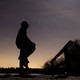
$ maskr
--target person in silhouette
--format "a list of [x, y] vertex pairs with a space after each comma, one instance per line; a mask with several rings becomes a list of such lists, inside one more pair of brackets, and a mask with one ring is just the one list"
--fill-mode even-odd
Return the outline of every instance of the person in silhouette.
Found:
[[[16, 38], [16, 44], [17, 48], [21, 49], [20, 50], [20, 54], [18, 59], [20, 60], [20, 76], [24, 76], [25, 74], [25, 72], [27, 76], [28, 74], [28, 62], [29, 64], [28, 58], [35, 50], [35, 48], [36, 44], [31, 41], [28, 37], [27, 34], [27, 30], [29, 26], [29, 25], [26, 21], [22, 21], [20, 30], [19, 31]], [[24, 70], [24, 67], [26, 67], [26, 72]]]

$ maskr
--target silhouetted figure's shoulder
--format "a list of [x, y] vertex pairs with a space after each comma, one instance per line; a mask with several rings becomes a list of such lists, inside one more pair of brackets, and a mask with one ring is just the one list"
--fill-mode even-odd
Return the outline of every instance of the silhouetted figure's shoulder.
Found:
[[17, 35], [16, 40], [16, 44], [19, 49], [20, 49], [24, 48], [25, 50], [25, 48], [29, 50], [36, 46], [36, 44], [29, 39], [27, 35], [25, 30], [21, 28], [20, 29]]
[[20, 28], [16, 38], [16, 45], [20, 50], [22, 47], [22, 45], [24, 40], [26, 36], [26, 31], [25, 31], [21, 28]]

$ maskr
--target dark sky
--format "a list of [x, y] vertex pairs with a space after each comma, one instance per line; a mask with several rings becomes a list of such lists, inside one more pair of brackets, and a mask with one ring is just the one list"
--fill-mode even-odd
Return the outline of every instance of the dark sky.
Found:
[[0, 0], [0, 67], [14, 67], [18, 66], [18, 62], [19, 50], [16, 48], [15, 41], [17, 33], [20, 27], [21, 22], [24, 20], [26, 20], [29, 24], [30, 26], [28, 30], [28, 35], [31, 40], [36, 43], [36, 51], [28, 58], [30, 62], [29, 65], [29, 67], [41, 67], [44, 63], [46, 61], [54, 57], [59, 51], [69, 40], [73, 40], [78, 39], [80, 38], [80, 0]]

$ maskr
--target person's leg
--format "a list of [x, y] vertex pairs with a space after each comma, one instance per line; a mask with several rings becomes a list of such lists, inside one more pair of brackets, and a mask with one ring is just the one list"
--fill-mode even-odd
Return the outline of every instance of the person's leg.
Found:
[[26, 69], [25, 71], [25, 75], [28, 76], [29, 69], [28, 64], [29, 62], [27, 58], [25, 60], [25, 64], [24, 65]]
[[[20, 74], [21, 76], [28, 75], [28, 69], [29, 71], [28, 64], [29, 62], [26, 55], [27, 51], [25, 50], [21, 50], [20, 53], [20, 55], [18, 59], [19, 59], [20, 63], [19, 62], [20, 70]], [[27, 70], [24, 70], [24, 66], [26, 69]]]
[[18, 60], [20, 61], [19, 67], [20, 65], [20, 73], [19, 71], [20, 76], [24, 76], [24, 73], [23, 62], [22, 60]]
[[19, 69], [20, 67], [19, 75], [22, 76], [23, 76], [23, 65], [22, 54], [22, 50], [20, 50], [20, 54], [18, 58], [19, 60]]

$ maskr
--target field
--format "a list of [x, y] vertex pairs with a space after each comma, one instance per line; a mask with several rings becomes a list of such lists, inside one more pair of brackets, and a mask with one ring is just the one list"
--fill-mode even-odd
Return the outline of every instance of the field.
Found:
[[80, 80], [80, 76], [69, 76], [67, 77], [55, 75], [53, 78], [51, 75], [35, 75], [31, 77], [26, 77], [28, 78], [24, 77], [23, 78], [21, 77], [7, 77], [3, 78], [5, 77], [1, 78], [0, 79], [1, 80]]

